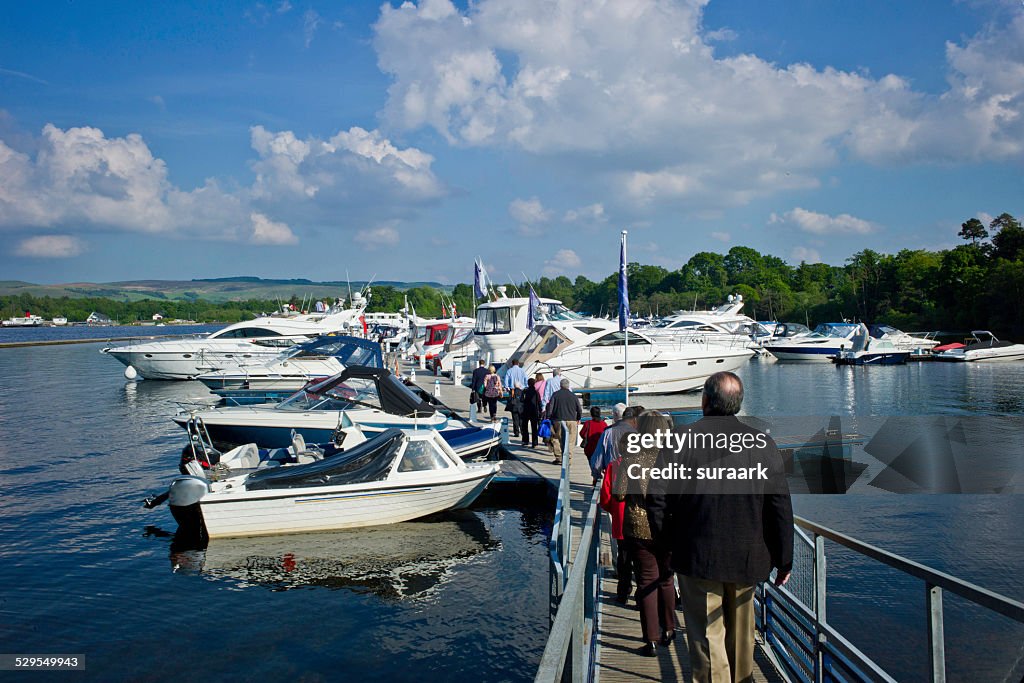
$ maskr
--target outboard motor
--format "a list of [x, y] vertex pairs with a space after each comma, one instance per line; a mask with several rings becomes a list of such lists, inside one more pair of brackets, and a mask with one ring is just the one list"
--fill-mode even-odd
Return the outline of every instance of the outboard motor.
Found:
[[209, 492], [209, 484], [205, 479], [193, 476], [183, 476], [175, 479], [170, 485], [168, 491], [168, 503], [172, 514], [179, 526], [179, 531], [188, 534], [196, 533], [206, 535], [200, 504], [201, 499]]

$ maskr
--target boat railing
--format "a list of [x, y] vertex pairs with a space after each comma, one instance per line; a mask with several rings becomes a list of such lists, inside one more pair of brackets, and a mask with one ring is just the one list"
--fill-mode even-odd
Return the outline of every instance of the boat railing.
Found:
[[587, 504], [575, 555], [569, 563], [571, 527], [568, 521], [571, 513], [569, 494], [568, 450], [566, 422], [561, 422], [563, 464], [549, 553], [551, 568], [551, 596], [553, 609], [550, 633], [535, 678], [537, 682], [551, 683], [568, 679], [577, 683], [591, 680], [596, 663], [596, 633], [599, 587], [599, 559], [601, 543], [601, 516], [598, 509], [602, 481], [596, 485]]

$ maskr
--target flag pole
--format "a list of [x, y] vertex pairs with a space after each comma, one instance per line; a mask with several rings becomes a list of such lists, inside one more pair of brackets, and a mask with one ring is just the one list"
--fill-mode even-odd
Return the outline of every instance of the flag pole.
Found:
[[620, 302], [620, 325], [624, 330], [624, 369], [625, 405], [629, 407], [629, 367], [628, 354], [629, 318], [627, 260], [627, 237], [628, 231], [624, 230], [621, 233], [620, 295], [625, 300]]

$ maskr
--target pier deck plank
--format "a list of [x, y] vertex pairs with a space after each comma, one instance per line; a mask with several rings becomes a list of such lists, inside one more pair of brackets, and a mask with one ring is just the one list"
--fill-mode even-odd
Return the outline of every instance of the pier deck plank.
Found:
[[[674, 642], [667, 648], [658, 646], [658, 657], [646, 657], [639, 653], [641, 648], [639, 612], [631, 599], [626, 607], [614, 602], [616, 584], [609, 567], [605, 567], [600, 589], [601, 613], [597, 638], [599, 647], [598, 680], [609, 683], [644, 681], [690, 681], [689, 659], [681, 610], [677, 612], [680, 630]], [[581, 448], [575, 447], [570, 460], [572, 555], [575, 555], [588, 503], [593, 492], [593, 481], [588, 462]], [[557, 492], [561, 473], [560, 466], [553, 463], [550, 450], [541, 443], [536, 449], [522, 446], [520, 440], [510, 436], [510, 444], [505, 447], [518, 463], [509, 467], [510, 474], [518, 471], [524, 465], [546, 481]], [[446, 378], [439, 378], [440, 400], [459, 414], [468, 415], [469, 389]], [[784, 681], [759, 646], [755, 656], [755, 681], [772, 683]], [[417, 384], [428, 391], [432, 391], [438, 378], [417, 372]], [[610, 548], [607, 534], [602, 534], [602, 558], [610, 558]], [[509, 416], [499, 404], [498, 417]]]

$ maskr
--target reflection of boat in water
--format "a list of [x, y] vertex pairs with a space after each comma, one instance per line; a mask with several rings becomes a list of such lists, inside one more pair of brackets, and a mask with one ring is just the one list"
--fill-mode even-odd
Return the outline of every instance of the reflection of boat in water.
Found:
[[457, 565], [501, 545], [491, 535], [480, 514], [472, 511], [453, 511], [438, 515], [430, 520], [341, 531], [251, 538], [219, 539], [207, 547], [172, 545], [171, 561], [174, 571], [194, 571], [211, 578], [235, 581], [241, 586], [264, 586], [277, 590], [315, 586], [372, 593], [388, 598], [401, 599], [425, 594], [443, 584]]

